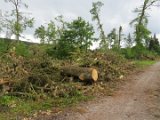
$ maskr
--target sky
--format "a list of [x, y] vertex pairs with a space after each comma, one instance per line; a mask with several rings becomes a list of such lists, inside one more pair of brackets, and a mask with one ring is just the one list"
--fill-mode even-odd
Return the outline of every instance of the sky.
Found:
[[[21, 7], [21, 11], [28, 12], [35, 18], [35, 21], [34, 28], [30, 29], [27, 29], [23, 34], [32, 42], [38, 42], [38, 39], [34, 38], [34, 34], [35, 28], [36, 28], [50, 21], [50, 20], [54, 20], [54, 18], [60, 15], [63, 15], [65, 20], [67, 21], [71, 21], [76, 18], [80, 16], [94, 25], [95, 30], [97, 31], [96, 25], [96, 21], [92, 21], [92, 17], [89, 11], [92, 7], [92, 2], [96, 2], [97, 0], [27, 0], [25, 1], [28, 6], [29, 6], [27, 10]], [[98, 0], [100, 1], [104, 3], [104, 5], [101, 9], [100, 16], [101, 21], [106, 34], [108, 34], [113, 28], [117, 28], [118, 29], [120, 25], [123, 27], [123, 33], [127, 35], [129, 32], [133, 32], [133, 27], [129, 26], [130, 21], [134, 19], [136, 15], [133, 11], [135, 8], [141, 6], [143, 2], [143, 0]], [[159, 14], [160, 8], [153, 7], [149, 12], [150, 15], [149, 20], [148, 28], [160, 38], [160, 26], [159, 22], [160, 20], [160, 16]], [[2, 12], [9, 10], [10, 10], [14, 7], [10, 4], [5, 3], [4, 0], [0, 0], [0, 8]], [[5, 35], [1, 32], [1, 36]]]

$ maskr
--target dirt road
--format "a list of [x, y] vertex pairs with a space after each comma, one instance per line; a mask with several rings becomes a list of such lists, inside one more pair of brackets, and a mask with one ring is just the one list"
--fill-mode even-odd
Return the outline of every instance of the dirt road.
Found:
[[125, 84], [120, 90], [116, 92], [113, 96], [107, 97], [97, 102], [92, 102], [87, 105], [83, 105], [78, 108], [80, 110], [77, 112], [72, 112], [68, 113], [55, 117], [50, 118], [50, 119], [54, 120], [160, 120], [160, 62], [159, 62], [154, 65], [140, 73], [137, 74], [130, 77], [130, 81]]

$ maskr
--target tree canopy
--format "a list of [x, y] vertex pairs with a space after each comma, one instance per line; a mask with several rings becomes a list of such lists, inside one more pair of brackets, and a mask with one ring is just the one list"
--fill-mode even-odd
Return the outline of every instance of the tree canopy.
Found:
[[20, 11], [20, 9], [22, 6], [26, 8], [28, 8], [28, 5], [22, 2], [22, 0], [5, 0], [6, 3], [7, 1], [7, 3], [12, 5], [13, 7], [12, 11], [10, 12], [9, 13], [6, 18], [5, 21], [5, 25], [7, 28], [8, 29], [12, 32], [11, 33], [15, 35], [17, 40], [19, 40], [19, 38], [23, 32], [28, 26], [29, 28], [33, 27], [34, 18], [29, 18], [31, 17], [27, 16], [27, 14]]

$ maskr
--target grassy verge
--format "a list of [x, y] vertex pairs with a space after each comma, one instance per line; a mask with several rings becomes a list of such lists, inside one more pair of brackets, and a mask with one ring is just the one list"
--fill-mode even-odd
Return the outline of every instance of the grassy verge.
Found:
[[68, 98], [49, 98], [45, 100], [33, 101], [35, 100], [29, 100], [21, 99], [16, 97], [6, 96], [0, 97], [0, 120], [7, 120], [22, 119], [22, 118], [31, 116], [35, 113], [39, 111], [46, 111], [51, 109], [55, 107], [63, 108], [74, 105], [78, 104], [81, 101], [86, 101], [92, 99], [92, 97], [90, 97], [79, 95], [80, 96], [75, 96]]
[[142, 60], [136, 60], [135, 62], [134, 60], [134, 64], [137, 65], [135, 66], [141, 69], [142, 67], [142, 69], [151, 65], [155, 64], [156, 62], [156, 61]]

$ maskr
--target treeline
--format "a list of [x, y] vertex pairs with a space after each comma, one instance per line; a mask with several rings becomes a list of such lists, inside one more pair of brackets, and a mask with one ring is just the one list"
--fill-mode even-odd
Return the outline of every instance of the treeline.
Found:
[[[148, 10], [154, 7], [158, 4], [159, 0], [144, 0], [143, 5], [138, 8], [136, 8], [134, 12], [137, 14], [137, 17], [130, 22], [130, 26], [134, 26], [134, 34], [129, 33], [126, 37], [123, 33], [123, 26], [119, 26], [119, 28], [117, 31], [114, 27], [110, 33], [106, 34], [103, 27], [100, 16], [101, 8], [104, 4], [100, 1], [92, 3], [92, 7], [90, 11], [92, 18], [93, 22], [97, 22], [97, 30], [95, 30], [92, 24], [80, 17], [70, 22], [64, 20], [63, 16], [58, 16], [53, 20], [46, 24], [36, 28], [34, 35], [36, 38], [40, 39], [41, 45], [45, 46], [46, 53], [51, 56], [53, 56], [59, 59], [64, 59], [68, 58], [75, 53], [80, 52], [78, 53], [85, 52], [83, 53], [90, 51], [91, 45], [99, 43], [99, 47], [95, 49], [102, 52], [108, 52], [110, 49], [124, 55], [126, 58], [133, 59], [138, 59], [147, 58], [151, 59], [155, 56], [160, 54], [160, 48], [159, 41], [156, 35], [152, 36], [152, 33], [147, 27], [149, 21], [148, 18]], [[14, 5], [15, 9], [13, 9], [11, 13], [12, 17], [8, 17], [9, 12], [6, 16], [2, 16], [1, 23], [1, 30], [6, 29], [11, 35], [15, 35], [18, 41], [20, 37], [24, 30], [28, 27], [33, 27], [34, 22], [33, 18], [26, 17], [21, 11], [20, 13], [20, 7], [24, 6], [27, 8], [29, 7], [20, 0], [15, 1], [13, 0], [7, 0], [8, 3]], [[99, 36], [95, 38], [95, 32], [97, 31], [99, 32]]]

